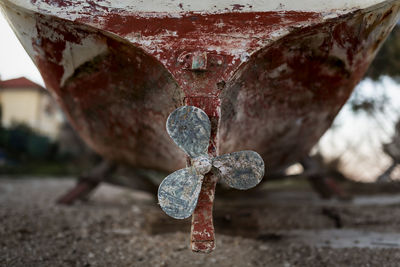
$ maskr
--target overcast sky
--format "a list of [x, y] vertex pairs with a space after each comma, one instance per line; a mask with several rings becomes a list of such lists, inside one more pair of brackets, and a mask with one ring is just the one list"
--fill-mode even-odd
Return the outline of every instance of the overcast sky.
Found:
[[42, 85], [43, 85], [43, 81], [37, 69], [30, 58], [25, 51], [5, 19], [0, 12], [0, 34], [1, 38], [0, 47], [0, 75], [3, 80], [24, 76]]

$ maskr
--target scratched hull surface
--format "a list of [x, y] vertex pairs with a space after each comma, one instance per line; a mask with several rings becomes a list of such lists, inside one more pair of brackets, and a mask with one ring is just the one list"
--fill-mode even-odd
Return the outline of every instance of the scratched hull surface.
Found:
[[[108, 158], [140, 167], [171, 171], [181, 168], [185, 165], [185, 157], [168, 136], [164, 125], [170, 112], [185, 104], [201, 107], [211, 119], [217, 155], [242, 150], [254, 150], [261, 154], [266, 164], [267, 171], [278, 169], [303, 157], [325, 132], [365, 72], [380, 46], [398, 19], [400, 1], [369, 0], [361, 1], [305, 1], [303, 6], [287, 1], [255, 1], [251, 6], [243, 1], [181, 1], [181, 5], [170, 1], [121, 1], [110, 5], [108, 1], [1, 0], [1, 8], [24, 46], [38, 67], [48, 88], [58, 99], [73, 125], [91, 147]], [[200, 58], [203, 65], [194, 67], [193, 62]]]

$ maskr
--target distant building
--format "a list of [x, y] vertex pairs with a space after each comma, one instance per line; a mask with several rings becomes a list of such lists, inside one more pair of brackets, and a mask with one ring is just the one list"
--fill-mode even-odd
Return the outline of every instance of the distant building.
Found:
[[36, 131], [49, 137], [55, 139], [59, 135], [60, 127], [64, 121], [64, 117], [57, 104], [47, 91], [41, 86], [23, 77], [20, 78], [2, 81], [0, 79], [0, 113], [1, 125], [4, 127], [9, 127], [14, 124], [19, 123], [23, 123], [29, 126]]

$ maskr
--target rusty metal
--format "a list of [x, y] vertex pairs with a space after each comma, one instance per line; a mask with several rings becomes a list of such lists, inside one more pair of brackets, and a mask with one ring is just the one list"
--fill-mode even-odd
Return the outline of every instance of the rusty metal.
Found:
[[155, 181], [160, 181], [166, 174], [145, 169], [139, 169], [128, 166], [117, 164], [104, 160], [96, 165], [89, 171], [79, 177], [76, 185], [71, 189], [60, 197], [57, 201], [58, 204], [72, 205], [75, 201], [87, 199], [90, 194], [97, 188], [100, 183], [108, 183], [113, 185], [151, 193], [157, 195], [158, 185]]
[[80, 178], [74, 188], [70, 190], [66, 193], [61, 196], [57, 201], [58, 204], [67, 205], [72, 205], [75, 201], [84, 199], [101, 183], [98, 181], [96, 181], [84, 179]]
[[[17, 0], [0, 0], [0, 6], [21, 42], [41, 72], [47, 88], [57, 99], [74, 127], [93, 149], [109, 159], [136, 167], [171, 172], [185, 167], [185, 155], [169, 137], [164, 127], [169, 114], [181, 105], [195, 106], [205, 111], [211, 122], [210, 144], [207, 151], [210, 158], [243, 150], [253, 150], [259, 153], [271, 171], [279, 171], [306, 156], [331, 123], [365, 72], [380, 46], [399, 18], [400, 0], [362, 0], [342, 1], [314, 0], [294, 1], [288, 0], [254, 1], [250, 4], [243, 0], [200, 1], [184, 0], [178, 2], [159, 0], [138, 1], [134, 0], [109, 1]], [[212, 219], [212, 204], [217, 174], [207, 173], [203, 179], [202, 187], [192, 221], [192, 246], [194, 250], [207, 251], [214, 247]]]
[[57, 203], [67, 205], [71, 205], [77, 200], [81, 200], [86, 198], [100, 183], [103, 180], [114, 172], [116, 168], [115, 164], [111, 162], [104, 160], [97, 165], [87, 174], [83, 175], [79, 178], [75, 187], [62, 196], [57, 200]]
[[214, 228], [213, 219], [213, 204], [215, 196], [215, 188], [218, 181], [218, 177], [214, 173], [209, 173], [205, 175], [202, 186], [199, 196], [196, 208], [192, 216], [191, 231], [191, 250], [195, 252], [206, 253], [211, 253], [215, 249], [216, 245]]

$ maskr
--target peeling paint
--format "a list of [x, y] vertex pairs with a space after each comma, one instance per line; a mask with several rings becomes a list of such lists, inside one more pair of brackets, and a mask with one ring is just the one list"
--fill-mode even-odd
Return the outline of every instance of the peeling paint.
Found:
[[138, 1], [127, 0], [109, 1], [105, 0], [91, 1], [87, 1], [77, 0], [73, 1], [59, 0], [13, 0], [13, 2], [21, 6], [28, 7], [36, 11], [59, 13], [64, 13], [69, 14], [72, 18], [75, 14], [79, 14], [96, 11], [104, 11], [109, 12], [113, 10], [123, 11], [132, 10], [136, 12], [170, 14], [178, 14], [182, 12], [206, 12], [210, 13], [233, 12], [278, 11], [285, 10], [302, 11], [323, 12], [328, 10], [331, 11], [361, 9], [384, 2], [386, 0], [354, 0], [350, 1], [342, 0], [333, 1], [325, 0], [305, 0], [301, 1], [281, 0], [262, 1], [260, 0], [250, 2], [243, 0], [237, 0], [233, 1], [227, 0], [206, 0], [200, 1], [182, 0], [178, 2], [171, 0], [156, 0]]
[[64, 86], [65, 81], [72, 76], [76, 69], [85, 63], [93, 60], [97, 56], [102, 54], [106, 54], [107, 50], [107, 46], [104, 40], [100, 40], [93, 36], [89, 36], [82, 39], [79, 44], [75, 43], [67, 42], [64, 50], [62, 58], [61, 63], [64, 68], [64, 72], [60, 82], [60, 86]]

